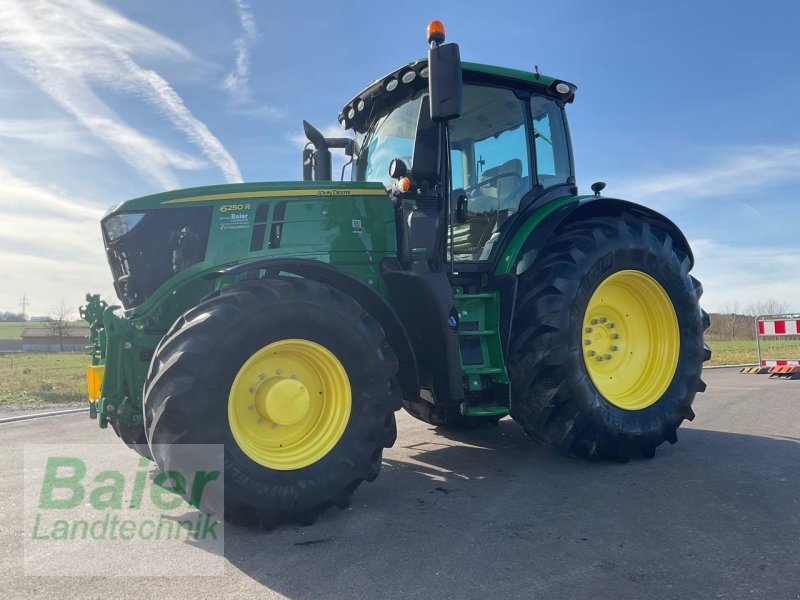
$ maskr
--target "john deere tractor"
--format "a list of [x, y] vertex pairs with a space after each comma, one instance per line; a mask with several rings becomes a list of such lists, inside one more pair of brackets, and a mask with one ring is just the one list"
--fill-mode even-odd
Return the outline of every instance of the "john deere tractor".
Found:
[[[444, 44], [444, 27], [434, 20], [428, 28], [429, 55], [377, 79], [345, 105], [338, 120], [355, 137], [327, 138], [307, 123], [302, 182], [249, 183], [178, 190], [130, 200], [115, 207], [102, 219], [102, 232], [121, 310], [91, 294], [81, 312], [91, 324], [93, 345], [89, 380], [91, 416], [163, 470], [180, 465], [183, 444], [223, 444], [225, 457], [225, 518], [269, 528], [285, 522], [309, 523], [329, 506], [345, 507], [358, 484], [377, 478], [384, 450], [396, 439], [395, 412], [402, 407], [416, 418], [444, 429], [491, 425], [509, 414], [536, 441], [575, 456], [622, 460], [652, 456], [663, 441], [674, 442], [683, 419], [691, 420], [694, 395], [704, 390], [700, 366], [711, 356], [702, 338], [709, 319], [697, 304], [703, 288], [690, 274], [694, 258], [686, 238], [668, 218], [637, 203], [601, 196], [604, 183], [593, 183], [591, 195], [578, 195], [565, 109], [575, 98], [576, 85], [545, 75], [461, 61], [457, 44]], [[331, 149], [342, 149], [351, 162], [351, 180], [333, 181]]]

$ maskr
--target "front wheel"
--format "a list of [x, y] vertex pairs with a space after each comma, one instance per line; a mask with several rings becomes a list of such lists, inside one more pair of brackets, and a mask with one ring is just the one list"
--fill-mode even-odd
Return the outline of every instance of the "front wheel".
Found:
[[181, 316], [157, 348], [145, 387], [144, 415], [148, 440], [160, 470], [181, 469], [181, 444], [223, 444], [225, 471], [224, 519], [239, 524], [257, 524], [267, 529], [292, 521], [307, 525], [329, 506], [347, 507], [352, 492], [363, 481], [373, 481], [381, 468], [382, 449], [392, 446], [396, 437], [394, 413], [400, 407], [401, 395], [397, 378], [398, 364], [379, 323], [352, 298], [321, 283], [297, 278], [246, 282], [226, 288]]
[[690, 260], [666, 233], [633, 216], [627, 215], [617, 218], [596, 218], [568, 225], [555, 235], [531, 269], [521, 276], [509, 362], [511, 382], [511, 414], [535, 440], [577, 456], [594, 456], [624, 460], [634, 456], [652, 457], [658, 444], [677, 441], [676, 431], [684, 419], [695, 418], [691, 406], [696, 393], [706, 389], [700, 377], [703, 362], [711, 357], [703, 341], [703, 332], [710, 322], [698, 303], [703, 287], [689, 274]]

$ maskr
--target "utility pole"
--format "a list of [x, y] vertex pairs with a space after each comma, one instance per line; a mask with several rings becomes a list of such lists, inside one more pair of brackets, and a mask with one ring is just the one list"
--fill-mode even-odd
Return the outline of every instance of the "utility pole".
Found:
[[28, 300], [26, 294], [23, 294], [23, 296], [19, 304], [23, 307], [22, 308], [23, 321], [26, 321], [26, 309], [28, 304]]

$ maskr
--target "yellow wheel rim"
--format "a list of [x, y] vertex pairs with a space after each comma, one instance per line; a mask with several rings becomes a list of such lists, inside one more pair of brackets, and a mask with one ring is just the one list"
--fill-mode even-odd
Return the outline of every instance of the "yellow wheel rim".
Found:
[[235, 378], [229, 394], [228, 411], [229, 424], [236, 443], [249, 458], [266, 467], [278, 470], [294, 470], [313, 464], [329, 453], [341, 437], [349, 420], [351, 409], [351, 390], [348, 376], [343, 366], [333, 353], [317, 343], [301, 339], [286, 339], [271, 343], [254, 353], [240, 369]]
[[625, 270], [612, 274], [600, 284], [590, 299], [585, 314], [581, 341], [584, 360], [589, 375], [595, 387], [606, 400], [617, 407], [628, 410], [641, 410], [655, 403], [666, 391], [676, 371], [680, 347], [680, 335], [677, 317], [671, 300], [661, 285], [654, 279], [641, 271]]

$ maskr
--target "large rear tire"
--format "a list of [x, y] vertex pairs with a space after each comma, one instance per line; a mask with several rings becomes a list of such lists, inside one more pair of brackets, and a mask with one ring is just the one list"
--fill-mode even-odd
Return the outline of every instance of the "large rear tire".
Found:
[[144, 415], [148, 440], [160, 469], [180, 468], [176, 444], [224, 444], [225, 486], [224, 519], [237, 524], [258, 524], [267, 530], [284, 523], [308, 524], [330, 506], [347, 507], [353, 490], [363, 481], [373, 481], [380, 471], [383, 448], [392, 446], [396, 438], [395, 411], [400, 408], [401, 394], [397, 379], [398, 363], [379, 324], [350, 296], [315, 281], [291, 278], [248, 282], [226, 288], [181, 316], [156, 350], [145, 387]]
[[702, 363], [710, 358], [710, 350], [703, 344], [703, 332], [709, 323], [707, 314], [698, 306], [703, 286], [689, 274], [690, 259], [674, 245], [669, 234], [629, 214], [618, 218], [597, 218], [569, 224], [555, 234], [534, 265], [520, 277], [509, 363], [511, 386], [511, 414], [531, 437], [544, 444], [576, 456], [610, 458], [624, 461], [635, 456], [652, 457], [660, 443], [677, 441], [676, 431], [684, 419], [693, 420], [692, 403], [696, 393], [706, 389], [701, 379]]

